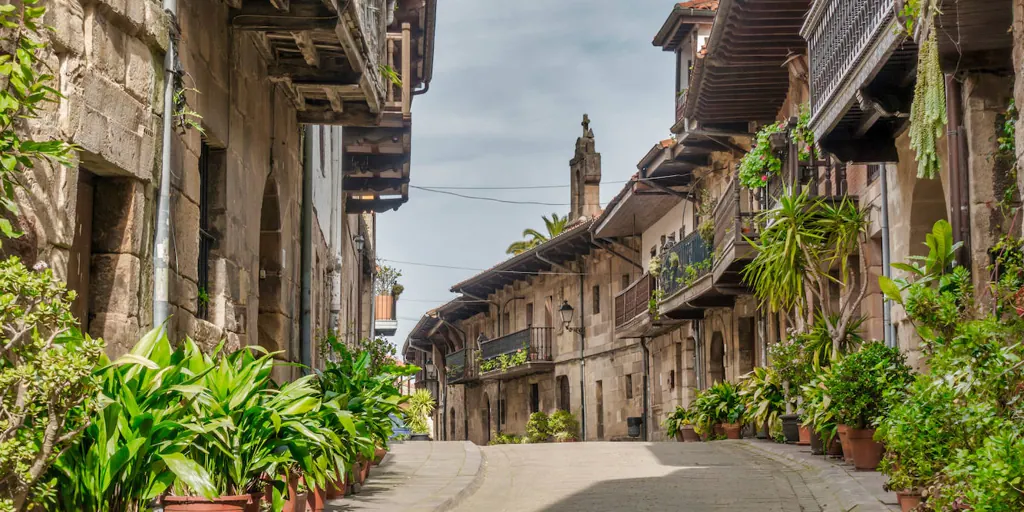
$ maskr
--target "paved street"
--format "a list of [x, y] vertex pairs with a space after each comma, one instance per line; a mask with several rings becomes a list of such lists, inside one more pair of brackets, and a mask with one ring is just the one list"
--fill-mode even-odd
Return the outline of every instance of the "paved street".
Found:
[[[814, 467], [771, 457], [752, 444], [737, 442], [709, 443], [591, 443], [496, 446], [482, 448], [486, 462], [483, 482], [478, 490], [455, 509], [459, 512], [604, 511], [652, 511], [685, 510], [689, 512], [716, 511], [825, 511], [850, 509], [836, 495], [846, 483], [842, 478], [823, 481]], [[868, 496], [864, 503], [853, 508], [858, 512], [890, 509]], [[859, 485], [856, 489], [860, 494], [868, 495]]]

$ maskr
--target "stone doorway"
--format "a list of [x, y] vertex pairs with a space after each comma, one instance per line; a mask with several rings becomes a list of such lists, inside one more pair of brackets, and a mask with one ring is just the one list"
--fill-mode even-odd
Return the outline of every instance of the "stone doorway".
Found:
[[715, 331], [712, 336], [710, 352], [709, 376], [712, 384], [725, 381], [725, 358], [724, 335], [719, 331]]

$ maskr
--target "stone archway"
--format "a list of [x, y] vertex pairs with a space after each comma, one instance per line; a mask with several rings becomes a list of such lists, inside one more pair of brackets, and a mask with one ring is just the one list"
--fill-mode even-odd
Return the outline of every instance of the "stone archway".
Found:
[[710, 349], [709, 376], [712, 384], [725, 381], [725, 350], [723, 334], [719, 331], [715, 331], [712, 335]]
[[[259, 267], [258, 271], [259, 285], [257, 331], [257, 341], [260, 346], [272, 352], [283, 352], [276, 357], [282, 360], [291, 360], [294, 356], [290, 349], [290, 320], [285, 311], [283, 302], [284, 292], [283, 244], [281, 212], [278, 186], [274, 177], [268, 177], [264, 188], [260, 218]], [[284, 378], [275, 371], [275, 378]], [[286, 370], [281, 373], [291, 373]]]

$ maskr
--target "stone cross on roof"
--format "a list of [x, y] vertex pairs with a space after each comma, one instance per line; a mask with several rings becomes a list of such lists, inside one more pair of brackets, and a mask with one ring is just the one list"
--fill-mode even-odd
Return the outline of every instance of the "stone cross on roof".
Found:
[[583, 125], [583, 136], [589, 138], [594, 138], [595, 136], [593, 132], [590, 128], [590, 120], [589, 115], [585, 113], [583, 116], [582, 127]]

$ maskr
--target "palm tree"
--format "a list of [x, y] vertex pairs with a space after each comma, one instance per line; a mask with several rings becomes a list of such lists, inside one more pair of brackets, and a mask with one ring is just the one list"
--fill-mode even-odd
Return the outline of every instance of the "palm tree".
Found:
[[546, 216], [542, 217], [546, 226], [547, 234], [544, 234], [532, 228], [525, 229], [521, 235], [527, 239], [512, 243], [507, 249], [507, 254], [513, 255], [517, 255], [530, 250], [540, 245], [557, 236], [563, 232], [568, 222], [568, 216], [561, 216], [553, 213], [550, 219]]

